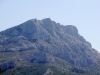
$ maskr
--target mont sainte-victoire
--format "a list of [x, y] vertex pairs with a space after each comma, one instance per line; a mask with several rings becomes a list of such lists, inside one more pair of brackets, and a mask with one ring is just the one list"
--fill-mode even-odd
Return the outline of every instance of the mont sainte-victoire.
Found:
[[4, 74], [2, 75], [7, 75], [11, 73], [15, 75], [100, 75], [100, 55], [96, 50], [92, 48], [91, 44], [87, 41], [80, 35], [79, 35], [78, 31], [76, 27], [72, 25], [60, 25], [60, 23], [57, 23], [53, 21], [49, 18], [46, 18], [41, 20], [33, 19], [29, 20], [19, 25], [8, 29], [0, 32], [0, 66], [1, 70], [0, 72]]

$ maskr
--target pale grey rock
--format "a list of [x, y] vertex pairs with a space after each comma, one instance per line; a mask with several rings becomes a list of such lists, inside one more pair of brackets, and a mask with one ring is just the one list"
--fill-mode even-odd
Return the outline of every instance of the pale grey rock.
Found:
[[53, 71], [51, 71], [48, 67], [47, 71], [42, 75], [53, 75]]
[[[5, 51], [3, 52], [10, 51], [19, 51], [30, 50], [34, 49], [38, 50], [42, 52], [44, 52], [44, 54], [34, 54], [29, 56], [30, 58], [29, 62], [31, 59], [33, 63], [34, 62], [37, 62], [35, 63], [44, 62], [48, 62], [50, 63], [55, 61], [54, 57], [57, 57], [62, 59], [76, 66], [85, 67], [98, 62], [99, 59], [100, 61], [100, 55], [96, 50], [92, 49], [92, 48], [91, 44], [84, 39], [80, 34], [79, 36], [78, 30], [75, 26], [71, 25], [65, 25], [67, 26], [60, 25], [60, 24], [53, 21], [49, 18], [48, 18], [41, 20], [33, 19], [21, 24], [21, 25], [16, 26], [1, 32], [0, 33], [0, 51]], [[46, 55], [46, 54], [50, 54], [51, 55]], [[33, 57], [30, 57], [31, 56]]]

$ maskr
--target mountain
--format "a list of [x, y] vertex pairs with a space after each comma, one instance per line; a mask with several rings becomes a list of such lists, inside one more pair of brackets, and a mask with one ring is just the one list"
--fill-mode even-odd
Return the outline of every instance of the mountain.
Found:
[[[85, 74], [89, 75], [90, 73], [94, 75], [95, 74], [100, 74], [99, 70], [100, 68], [100, 55], [96, 50], [92, 48], [91, 44], [87, 41], [80, 35], [79, 36], [78, 30], [75, 26], [71, 25], [68, 25], [64, 26], [59, 24], [61, 23], [57, 23], [53, 21], [49, 18], [46, 18], [41, 20], [33, 19], [32, 19], [19, 25], [8, 29], [4, 31], [0, 32], [0, 65], [2, 69], [2, 70], [5, 74], [11, 71], [12, 69], [15, 73], [15, 75], [26, 75], [27, 70], [28, 71], [28, 75], [36, 74], [39, 75], [64, 75], [68, 74], [71, 75], [75, 75], [77, 74], [80, 75], [80, 74], [87, 75]], [[30, 71], [30, 70], [34, 70], [35, 71]], [[39, 72], [39, 74], [36, 73]], [[20, 68], [20, 72], [19, 70]], [[44, 71], [41, 71], [42, 70]]]

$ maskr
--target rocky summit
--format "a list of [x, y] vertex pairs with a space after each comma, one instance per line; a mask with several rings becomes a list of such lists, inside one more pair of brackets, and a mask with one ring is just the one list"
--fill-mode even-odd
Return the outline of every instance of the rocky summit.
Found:
[[[33, 73], [29, 74], [28, 75], [33, 75], [31, 74], [40, 75], [61, 75], [62, 73], [66, 75], [80, 75], [81, 72], [84, 75], [88, 75], [93, 73], [93, 75], [96, 74], [100, 74], [100, 72], [98, 71], [100, 68], [100, 55], [96, 50], [92, 48], [91, 44], [87, 41], [80, 35], [79, 36], [78, 30], [75, 26], [71, 25], [60, 25], [60, 23], [57, 23], [53, 21], [49, 18], [46, 18], [41, 20], [33, 19], [32, 19], [19, 25], [8, 29], [4, 31], [0, 32], [0, 65], [5, 74], [8, 73], [9, 68], [13, 69], [15, 71], [15, 75], [19, 75], [18, 74], [22, 75], [26, 75], [23, 71], [24, 71], [23, 68], [24, 68], [26, 73], [26, 69], [23, 67], [26, 67], [34, 70], [35, 67], [35, 70], [38, 65], [39, 69]], [[43, 73], [41, 72], [40, 67], [41, 69], [44, 64], [45, 66]], [[38, 71], [42, 74], [37, 74], [37, 72]], [[20, 72], [18, 72], [18, 67], [20, 70]], [[60, 70], [62, 72], [57, 72]], [[53, 69], [50, 67], [54, 67]], [[55, 74], [58, 73], [60, 74]], [[32, 67], [33, 65], [33, 69]], [[55, 71], [54, 69], [55, 67]], [[63, 71], [64, 69], [64, 73]], [[32, 65], [29, 65], [30, 64]]]

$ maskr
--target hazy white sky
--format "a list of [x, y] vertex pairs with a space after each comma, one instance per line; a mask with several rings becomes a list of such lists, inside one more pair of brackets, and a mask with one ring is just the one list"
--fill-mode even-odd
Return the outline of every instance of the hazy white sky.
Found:
[[11, 27], [18, 25], [30, 19], [37, 18], [37, 19], [41, 19], [50, 17], [53, 20], [61, 24], [66, 25], [73, 25], [77, 27], [80, 35], [82, 35], [85, 39], [91, 43], [93, 48], [94, 48], [100, 52], [100, 0], [0, 0], [0, 31], [4, 30]]

